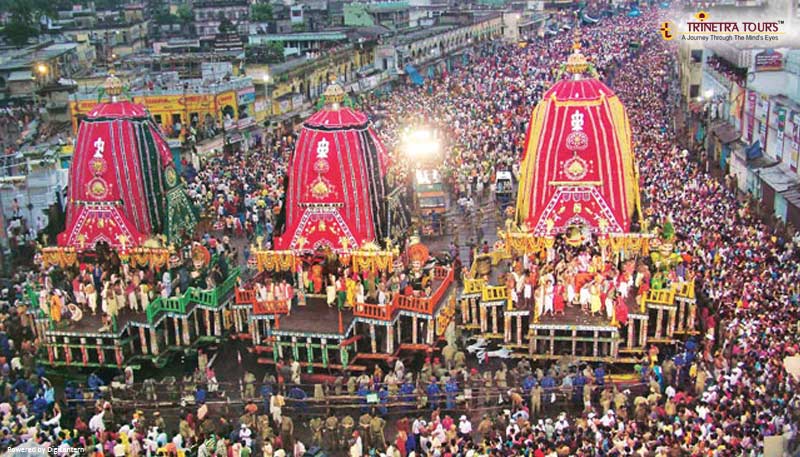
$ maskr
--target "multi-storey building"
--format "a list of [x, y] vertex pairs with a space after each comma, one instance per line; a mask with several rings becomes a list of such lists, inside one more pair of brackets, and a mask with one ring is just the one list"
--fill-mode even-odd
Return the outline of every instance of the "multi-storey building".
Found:
[[250, 5], [247, 0], [199, 0], [193, 4], [196, 34], [201, 38], [209, 39], [214, 37], [220, 32], [219, 28], [225, 19], [231, 23], [242, 36], [247, 36], [249, 27]]
[[702, 58], [702, 75], [699, 87], [696, 82], [694, 59], [690, 53], [682, 52], [680, 62], [682, 90], [682, 94], [690, 111], [694, 111], [695, 126], [690, 132], [693, 139], [703, 144], [707, 153], [706, 160], [719, 167], [727, 174], [729, 184], [755, 199], [761, 212], [800, 229], [800, 119], [800, 51], [786, 48], [768, 49], [719, 43], [706, 45]]

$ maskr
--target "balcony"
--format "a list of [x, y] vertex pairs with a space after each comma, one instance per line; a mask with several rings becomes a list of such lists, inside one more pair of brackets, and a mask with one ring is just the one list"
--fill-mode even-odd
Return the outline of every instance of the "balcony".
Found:
[[704, 71], [713, 79], [728, 90], [732, 89], [733, 83], [743, 87], [746, 77], [746, 70], [732, 66], [727, 62], [721, 59], [714, 57], [709, 57], [706, 61], [704, 68]]
[[733, 82], [724, 75], [718, 71], [711, 68], [706, 68], [706, 73], [713, 79], [728, 90], [732, 89]]
[[214, 289], [207, 290], [191, 287], [181, 296], [165, 298], [159, 296], [152, 302], [148, 306], [146, 310], [147, 323], [151, 324], [155, 321], [157, 316], [163, 313], [185, 315], [190, 304], [197, 304], [216, 309], [225, 302], [230, 292], [233, 290], [240, 273], [239, 267], [233, 269], [226, 280]]
[[381, 305], [362, 303], [357, 303], [353, 313], [355, 317], [387, 321], [391, 321], [395, 315], [395, 311], [405, 311], [429, 315], [433, 315], [447, 290], [454, 280], [454, 272], [452, 268], [439, 267], [435, 267], [433, 273], [433, 281], [440, 282], [429, 298], [425, 297], [396, 294], [391, 302], [385, 305]]

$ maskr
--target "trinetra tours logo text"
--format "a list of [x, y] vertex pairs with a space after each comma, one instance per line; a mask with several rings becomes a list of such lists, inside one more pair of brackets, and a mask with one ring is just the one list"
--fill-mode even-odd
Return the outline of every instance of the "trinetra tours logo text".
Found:
[[777, 41], [783, 33], [784, 20], [768, 21], [710, 21], [710, 13], [703, 11], [699, 11], [694, 16], [694, 20], [686, 21], [686, 30], [680, 30], [672, 21], [665, 21], [660, 24], [659, 31], [663, 39], [669, 41], [679, 36], [681, 40], [700, 41]]

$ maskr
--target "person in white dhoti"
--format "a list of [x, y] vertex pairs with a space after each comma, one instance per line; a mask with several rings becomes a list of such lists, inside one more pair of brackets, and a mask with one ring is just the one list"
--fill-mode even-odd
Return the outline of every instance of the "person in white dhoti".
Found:
[[260, 302], [266, 302], [267, 300], [267, 288], [262, 283], [258, 283], [256, 287], [256, 300]]
[[141, 281], [138, 287], [140, 305], [145, 312], [149, 305], [149, 295], [150, 289], [149, 285], [145, 282]]
[[530, 278], [526, 278], [524, 282], [523, 289], [523, 293], [524, 307], [529, 310], [533, 303], [533, 285], [529, 279]]
[[[129, 281], [125, 289], [127, 296], [128, 305], [131, 310], [135, 311], [139, 310], [138, 297], [138, 281]], [[143, 308], [141, 311], [145, 311]]]
[[612, 282], [606, 290], [607, 290], [605, 301], [604, 305], [608, 320], [612, 318], [614, 314], [615, 298], [615, 288]]
[[589, 305], [591, 297], [591, 293], [590, 288], [591, 282], [587, 282], [580, 290], [579, 298], [579, 302], [583, 311], [587, 313], [589, 309]]
[[88, 425], [90, 430], [93, 432], [101, 432], [105, 431], [105, 428], [103, 418], [104, 414], [104, 410], [98, 413], [91, 418]]
[[270, 412], [272, 416], [274, 424], [280, 424], [282, 417], [282, 407], [285, 401], [283, 396], [280, 393], [270, 396]]
[[535, 300], [534, 298], [535, 306], [535, 316], [537, 320], [543, 313], [545, 297], [545, 290], [542, 284], [535, 290]]
[[551, 279], [546, 279], [544, 285], [544, 306], [543, 313], [548, 313], [552, 316], [554, 316], [554, 310], [553, 306], [554, 300], [554, 287]]

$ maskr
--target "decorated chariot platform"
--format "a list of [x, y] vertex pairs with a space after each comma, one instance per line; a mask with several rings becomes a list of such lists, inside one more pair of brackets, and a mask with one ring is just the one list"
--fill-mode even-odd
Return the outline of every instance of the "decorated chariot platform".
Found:
[[[46, 354], [46, 360], [51, 366], [96, 367], [120, 367], [143, 363], [163, 366], [176, 351], [184, 351], [210, 341], [219, 341], [230, 326], [228, 309], [234, 299], [234, 287], [240, 275], [240, 270], [192, 239], [197, 221], [196, 212], [186, 193], [185, 185], [178, 175], [171, 151], [160, 130], [144, 107], [123, 99], [121, 81], [111, 74], [103, 87], [107, 99], [99, 101], [79, 126], [75, 151], [70, 167], [65, 229], [57, 238], [57, 245], [42, 247], [37, 258], [42, 274], [39, 282], [27, 286], [26, 293], [30, 303], [28, 315]], [[185, 269], [186, 280], [179, 279], [180, 269]], [[216, 281], [206, 282], [214, 269]], [[165, 292], [155, 293], [156, 282]], [[145, 272], [152, 278], [144, 282]]]
[[[324, 295], [304, 295], [304, 303], [290, 307], [288, 299], [272, 301], [259, 301], [252, 287], [247, 285], [236, 290], [235, 302], [232, 306], [234, 336], [251, 341], [251, 352], [259, 355], [258, 362], [271, 365], [294, 357], [309, 372], [316, 370], [338, 370], [361, 371], [376, 361], [391, 361], [405, 352], [432, 352], [454, 322], [456, 309], [457, 289], [452, 268], [436, 266], [428, 273], [433, 292], [431, 296], [421, 296], [397, 294], [387, 304], [359, 303], [341, 310], [327, 305]], [[253, 280], [257, 281], [266, 273], [262, 273]]]
[[557, 359], [565, 356], [588, 362], [636, 363], [653, 344], [670, 344], [681, 334], [694, 334], [696, 306], [694, 283], [690, 275], [651, 282], [651, 277], [665, 278], [671, 266], [683, 260], [672, 241], [674, 232], [666, 217], [658, 230], [647, 228], [656, 222], [643, 212], [639, 194], [639, 178], [627, 112], [616, 94], [599, 80], [589, 61], [581, 52], [581, 36], [577, 31], [572, 52], [553, 84], [533, 111], [522, 157], [517, 199], [504, 228], [499, 229], [493, 251], [476, 257], [459, 296], [459, 324], [476, 336], [497, 341], [512, 352], [512, 356], [539, 359]]
[[230, 309], [233, 304], [235, 285], [241, 272], [235, 267], [222, 285], [212, 289], [189, 288], [184, 294], [167, 298], [158, 298], [149, 304], [143, 313], [127, 309], [121, 310], [112, 326], [105, 325], [100, 316], [84, 313], [81, 319], [56, 322], [39, 306], [41, 292], [30, 287], [25, 291], [31, 304], [28, 316], [37, 336], [42, 341], [49, 366], [92, 368], [136, 366], [148, 364], [163, 368], [176, 353], [196, 350], [200, 345], [219, 343], [233, 324], [230, 319]]
[[[653, 344], [672, 344], [679, 338], [696, 334], [696, 299], [693, 282], [679, 282], [665, 289], [653, 289], [640, 297], [630, 297], [624, 302], [628, 322], [623, 326], [612, 317], [587, 315], [577, 306], [565, 306], [564, 315], [534, 317], [534, 311], [513, 306], [508, 288], [500, 278], [499, 272], [508, 270], [507, 260], [492, 264], [492, 255], [483, 255], [476, 258], [475, 267], [465, 279], [459, 298], [458, 324], [469, 332], [487, 339], [498, 341], [500, 345], [513, 351], [512, 357], [529, 357], [535, 360], [554, 360], [566, 356], [586, 362], [637, 363]], [[482, 275], [476, 271], [481, 267], [486, 274]]]
[[[390, 360], [404, 351], [431, 351], [453, 321], [456, 299], [453, 267], [434, 261], [424, 244], [414, 242], [395, 247], [388, 235], [400, 224], [390, 206], [392, 190], [387, 185], [386, 176], [389, 159], [387, 152], [366, 115], [351, 106], [342, 87], [334, 82], [325, 91], [318, 111], [307, 119], [299, 135], [289, 166], [284, 228], [274, 239], [270, 249], [254, 247], [251, 261], [258, 274], [236, 291], [235, 303], [232, 307], [235, 335], [251, 342], [251, 349], [261, 363], [273, 364], [293, 358], [310, 372], [316, 370], [363, 370], [371, 363]], [[407, 290], [393, 290], [383, 302], [354, 293], [355, 284], [386, 286], [402, 274], [418, 284]], [[330, 288], [336, 287], [336, 304], [328, 300], [323, 282]], [[287, 279], [294, 284], [291, 294], [285, 292]]]

